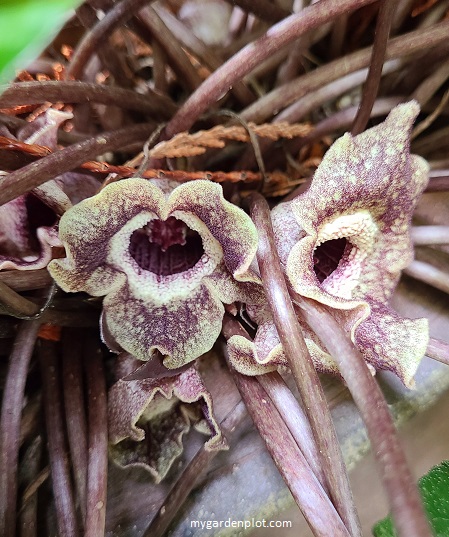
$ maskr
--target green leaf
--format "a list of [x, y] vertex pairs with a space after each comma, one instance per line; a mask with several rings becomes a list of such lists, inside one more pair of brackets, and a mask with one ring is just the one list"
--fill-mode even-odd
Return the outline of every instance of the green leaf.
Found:
[[79, 4], [81, 0], [0, 0], [0, 83], [4, 83], [13, 78], [16, 70], [26, 68], [28, 62], [35, 58], [57, 33], [70, 15], [70, 9]]
[[[444, 461], [439, 465], [434, 467], [424, 476], [420, 479], [418, 483], [427, 516], [432, 528], [435, 537], [449, 537], [449, 461]], [[373, 527], [373, 535], [376, 537], [397, 537], [391, 517], [388, 516]]]

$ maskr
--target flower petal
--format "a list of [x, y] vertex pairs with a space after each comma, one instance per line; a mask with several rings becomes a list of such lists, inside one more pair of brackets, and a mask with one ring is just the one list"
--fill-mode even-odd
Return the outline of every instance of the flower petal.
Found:
[[177, 376], [165, 379], [128, 381], [120, 380], [109, 391], [109, 426], [112, 458], [121, 466], [138, 465], [148, 470], [157, 482], [163, 479], [171, 467], [174, 461], [183, 451], [183, 438], [192, 424], [210, 436], [205, 445], [208, 450], [226, 449], [227, 447], [213, 413], [212, 399], [195, 368], [192, 367]]
[[221, 246], [223, 253], [223, 258], [226, 266], [236, 280], [241, 281], [257, 281], [257, 277], [249, 270], [252, 261], [257, 250], [258, 237], [256, 229], [250, 217], [241, 209], [224, 199], [222, 189], [220, 185], [208, 181], [198, 180], [181, 185], [173, 191], [169, 198], [170, 214], [174, 215], [181, 214], [185, 215], [194, 214], [208, 229]]
[[104, 301], [103, 310], [104, 321], [108, 330], [122, 348], [140, 360], [148, 360], [156, 348], [165, 356], [164, 365], [171, 369], [179, 367], [191, 361], [211, 349], [220, 334], [224, 309], [221, 302], [208, 285], [200, 285], [185, 298], [157, 305], [150, 300], [144, 300], [131, 292], [128, 285], [108, 294]]

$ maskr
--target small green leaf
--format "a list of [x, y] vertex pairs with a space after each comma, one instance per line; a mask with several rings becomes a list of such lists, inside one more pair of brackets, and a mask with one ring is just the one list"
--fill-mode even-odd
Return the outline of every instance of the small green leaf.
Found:
[[[434, 467], [424, 476], [420, 479], [418, 483], [427, 516], [432, 528], [435, 537], [449, 537], [449, 461], [444, 461], [439, 465]], [[391, 517], [388, 516], [373, 527], [373, 535], [376, 537], [397, 537]]]
[[56, 34], [70, 15], [70, 9], [79, 4], [80, 0], [48, 0], [44, 2], [40, 0], [0, 0], [0, 83], [5, 83], [14, 76], [15, 70], [26, 68], [28, 62], [38, 55]]

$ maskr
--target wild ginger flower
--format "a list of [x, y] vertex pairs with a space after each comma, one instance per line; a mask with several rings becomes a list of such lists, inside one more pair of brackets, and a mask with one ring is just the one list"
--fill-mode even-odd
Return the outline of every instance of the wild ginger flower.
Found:
[[[120, 467], [139, 466], [149, 471], [157, 484], [167, 475], [173, 463], [183, 453], [183, 438], [192, 426], [198, 431], [209, 436], [205, 444], [205, 450], [215, 450], [228, 449], [214, 415], [212, 398], [195, 366], [192, 365], [179, 374], [168, 378], [135, 380], [120, 379], [111, 388], [108, 395], [110, 450], [111, 457]], [[136, 368], [135, 360], [128, 356], [118, 358], [117, 375], [124, 377]]]
[[[52, 247], [61, 247], [56, 227], [57, 217], [52, 207], [56, 204], [65, 211], [83, 197], [93, 194], [98, 187], [98, 182], [91, 177], [83, 176], [80, 182], [80, 174], [72, 173], [67, 173], [62, 176], [47, 182], [30, 192], [0, 206], [0, 269], [11, 269], [28, 270], [45, 268], [52, 257]], [[71, 113], [63, 112], [50, 108], [45, 113], [23, 127], [17, 132], [17, 139], [28, 144], [36, 144], [56, 149], [58, 129], [62, 123], [73, 117]], [[3, 134], [11, 138], [15, 138], [6, 130]]]
[[122, 349], [141, 360], [148, 360], [156, 350], [164, 355], [164, 366], [176, 369], [210, 350], [220, 333], [224, 311], [223, 303], [248, 302], [257, 291], [259, 278], [249, 269], [257, 248], [257, 232], [250, 218], [239, 208], [224, 199], [221, 186], [205, 181], [197, 181], [181, 184], [166, 181], [135, 178], [107, 185], [98, 195], [80, 202], [64, 214], [60, 221], [59, 236], [66, 249], [67, 259], [53, 260], [48, 268], [55, 281], [67, 292], [85, 291], [93, 296], [104, 296], [102, 320], [103, 338], [113, 351]]
[[[375, 368], [394, 371], [408, 387], [413, 385], [413, 377], [428, 344], [428, 324], [426, 319], [413, 320], [403, 319], [387, 305], [403, 270], [413, 258], [410, 227], [413, 210], [427, 183], [428, 167], [423, 158], [410, 154], [410, 131], [420, 108], [415, 101], [396, 107], [383, 123], [355, 137], [346, 134], [335, 142], [326, 154], [315, 174], [310, 188], [291, 202], [281, 203], [272, 212], [273, 224], [279, 256], [289, 284], [295, 292], [327, 306], [346, 329], [368, 363]], [[235, 366], [243, 372], [255, 374], [286, 364], [281, 345], [271, 316], [266, 308], [251, 308], [250, 313], [259, 325], [254, 345], [236, 335], [229, 340], [231, 357]], [[324, 372], [337, 372], [337, 366], [314, 333], [302, 322], [307, 346], [317, 369]]]

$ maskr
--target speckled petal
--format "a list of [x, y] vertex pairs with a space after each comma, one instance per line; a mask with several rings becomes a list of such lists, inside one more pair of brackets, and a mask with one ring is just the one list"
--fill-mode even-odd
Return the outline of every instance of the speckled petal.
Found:
[[108, 294], [104, 301], [103, 316], [109, 332], [123, 349], [141, 360], [148, 360], [156, 348], [165, 356], [164, 365], [172, 369], [179, 367], [191, 361], [211, 349], [220, 333], [224, 311], [223, 305], [212, 289], [206, 284], [201, 284], [186, 297], [156, 306], [153, 301], [145, 301], [134, 296], [126, 286]]
[[200, 180], [183, 184], [174, 190], [169, 199], [170, 213], [174, 215], [181, 214], [193, 214], [207, 227], [214, 238], [218, 241], [223, 251], [223, 258], [227, 268], [237, 281], [258, 281], [257, 276], [249, 270], [257, 249], [258, 236], [254, 224], [244, 211], [224, 199], [221, 186], [212, 182]]
[[[123, 278], [113, 279], [112, 274], [120, 271], [120, 258], [116, 266], [108, 260], [111, 250], [110, 243], [113, 236], [117, 233], [133, 218], [143, 213], [148, 216], [147, 221], [152, 217], [159, 216], [165, 202], [163, 193], [148, 181], [143, 179], [131, 179], [108, 185], [97, 195], [82, 201], [62, 216], [59, 227], [59, 235], [66, 248], [67, 259], [54, 261], [49, 264], [49, 270], [53, 277], [64, 290], [72, 292], [84, 291], [94, 296], [102, 296], [123, 283]], [[128, 250], [128, 244], [122, 244], [117, 256], [124, 255]], [[103, 275], [107, 275], [106, 280], [102, 283]]]
[[392, 371], [401, 379], [406, 386], [410, 388], [414, 386], [414, 376], [421, 360], [425, 353], [429, 339], [427, 319], [419, 319], [413, 320], [401, 318], [395, 311], [380, 303], [371, 303], [371, 314], [357, 329], [355, 335], [355, 342], [368, 363], [372, 364], [374, 368]]
[[192, 367], [177, 376], [165, 379], [128, 381], [120, 380], [109, 391], [109, 430], [111, 446], [110, 451], [115, 462], [124, 467], [136, 465], [141, 466], [152, 474], [157, 483], [166, 476], [174, 461], [183, 452], [183, 438], [192, 424], [199, 430], [210, 436], [205, 445], [208, 450], [226, 449], [227, 447], [213, 413], [212, 397], [205, 387], [196, 369]]

